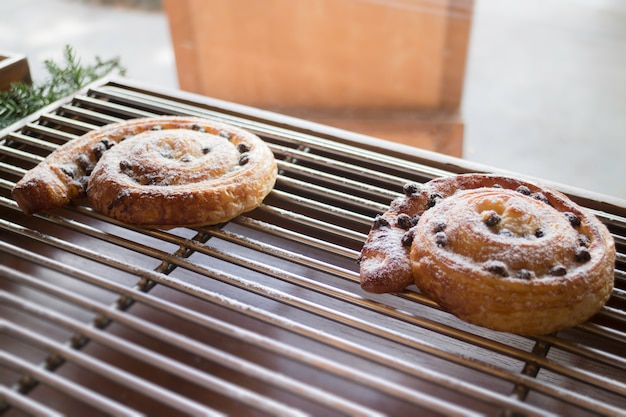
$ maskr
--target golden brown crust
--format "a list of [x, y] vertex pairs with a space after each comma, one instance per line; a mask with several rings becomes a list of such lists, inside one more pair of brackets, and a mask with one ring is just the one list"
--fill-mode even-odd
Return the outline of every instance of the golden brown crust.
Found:
[[[544, 334], [581, 323], [597, 312], [609, 298], [613, 285], [615, 246], [610, 233], [598, 219], [557, 191], [536, 184], [494, 175], [470, 174], [435, 180], [394, 201], [383, 217], [389, 226], [374, 225], [364, 248], [362, 263], [371, 263], [361, 274], [362, 285], [367, 291], [373, 276], [377, 292], [385, 291], [384, 279], [390, 276], [393, 290], [398, 291], [396, 273], [403, 277], [410, 276], [422, 292], [435, 300], [444, 309], [469, 322], [497, 330], [523, 334]], [[420, 215], [419, 221], [407, 229], [398, 226], [398, 217]], [[401, 250], [405, 252], [410, 272], [403, 261], [389, 261], [390, 252], [397, 259]], [[382, 255], [371, 250], [378, 246], [394, 247], [392, 251]], [[371, 258], [385, 260], [374, 274]], [[404, 229], [405, 246], [397, 238]], [[387, 242], [373, 244], [375, 240]]]
[[227, 221], [258, 206], [273, 187], [277, 176], [277, 167], [271, 150], [261, 139], [249, 132], [226, 124], [193, 117], [166, 116], [162, 117], [136, 119], [104, 126], [60, 147], [16, 184], [12, 194], [24, 212], [28, 214], [60, 207], [87, 196], [94, 208], [123, 222], [154, 228], [214, 224]]

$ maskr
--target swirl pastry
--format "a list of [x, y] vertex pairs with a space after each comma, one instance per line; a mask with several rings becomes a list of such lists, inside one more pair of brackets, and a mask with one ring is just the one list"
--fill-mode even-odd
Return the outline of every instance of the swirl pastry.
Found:
[[614, 281], [615, 244], [607, 228], [596, 218], [561, 193], [547, 187], [502, 176], [470, 174], [434, 180], [421, 186], [405, 185], [405, 196], [393, 201], [388, 211], [376, 219], [361, 253], [361, 285], [365, 290], [373, 292], [397, 292], [414, 282], [422, 293], [432, 298], [445, 310], [468, 322], [496, 330], [529, 335], [546, 334], [584, 322], [598, 311], [609, 298]]
[[86, 196], [96, 210], [124, 222], [150, 228], [169, 228], [179, 226], [193, 226], [222, 223], [257, 207], [273, 187], [277, 176], [277, 166], [271, 150], [259, 137], [247, 131], [226, 124], [193, 117], [164, 116], [160, 117], [134, 119], [104, 126], [60, 147], [24, 176], [13, 189], [12, 196], [26, 214], [62, 207]]

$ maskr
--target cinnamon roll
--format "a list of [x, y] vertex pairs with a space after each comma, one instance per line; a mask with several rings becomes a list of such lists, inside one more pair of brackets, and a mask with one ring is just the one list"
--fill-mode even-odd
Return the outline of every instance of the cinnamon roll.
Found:
[[493, 175], [469, 174], [434, 180], [422, 186], [412, 185], [405, 187], [406, 196], [393, 201], [389, 210], [375, 221], [361, 255], [361, 285], [366, 290], [376, 292], [399, 291], [414, 282], [422, 293], [432, 298], [445, 310], [468, 322], [500, 331], [532, 335], [549, 333], [584, 322], [598, 311], [608, 299], [613, 287], [615, 256], [615, 244], [607, 228], [594, 216], [559, 192], [547, 187], [511, 178]]
[[227, 221], [258, 206], [274, 186], [277, 175], [277, 167], [271, 150], [259, 137], [245, 130], [226, 124], [193, 117], [164, 116], [160, 117], [134, 119], [104, 126], [62, 146], [49, 155], [43, 162], [28, 172], [14, 187], [11, 195], [26, 214], [57, 208], [87, 197], [95, 209], [120, 221], [149, 228], [165, 228], [214, 224]]

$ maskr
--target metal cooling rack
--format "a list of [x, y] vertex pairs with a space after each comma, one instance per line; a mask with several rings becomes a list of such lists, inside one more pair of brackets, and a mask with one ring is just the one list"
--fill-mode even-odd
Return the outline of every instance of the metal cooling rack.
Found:
[[[413, 288], [397, 295], [364, 293], [359, 286], [356, 260], [374, 216], [383, 211], [407, 181], [426, 181], [441, 176], [488, 168], [271, 113], [180, 92], [162, 92], [126, 80], [106, 79], [3, 131], [0, 140], [0, 347], [0, 409], [7, 415], [300, 415], [623, 415], [626, 404], [626, 298], [625, 260], [626, 206], [582, 191], [564, 189], [572, 198], [589, 207], [608, 225], [617, 243], [616, 287], [607, 306], [588, 323], [549, 336], [532, 338], [494, 332], [465, 323], [444, 312]], [[274, 150], [280, 170], [276, 187], [260, 208], [222, 226], [150, 232], [115, 222], [83, 205], [25, 217], [9, 195], [15, 182], [56, 147], [104, 124], [137, 117], [167, 114], [195, 115], [234, 124], [260, 135]]]

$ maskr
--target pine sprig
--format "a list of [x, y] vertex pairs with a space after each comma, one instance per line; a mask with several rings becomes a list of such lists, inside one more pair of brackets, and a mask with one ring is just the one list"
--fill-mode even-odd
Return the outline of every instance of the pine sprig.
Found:
[[90, 83], [115, 71], [121, 75], [125, 75], [125, 70], [121, 65], [119, 58], [104, 60], [97, 56], [95, 58], [95, 63], [90, 65], [83, 65], [71, 46], [67, 45], [64, 51], [64, 60], [60, 65], [49, 59], [44, 61], [44, 65], [48, 73], [48, 79], [40, 84], [29, 85], [21, 82], [12, 83], [10, 90], [0, 92], [0, 129], [13, 123], [51, 103], [75, 92]]

